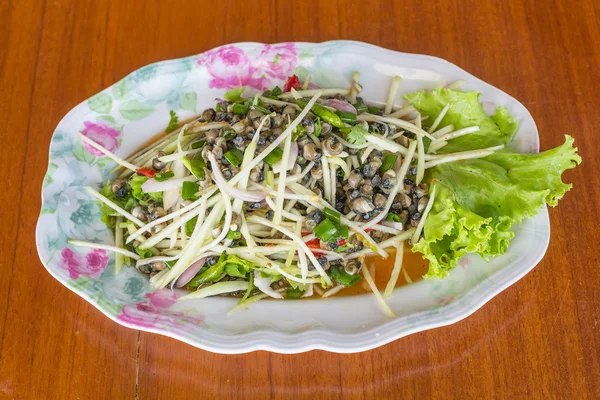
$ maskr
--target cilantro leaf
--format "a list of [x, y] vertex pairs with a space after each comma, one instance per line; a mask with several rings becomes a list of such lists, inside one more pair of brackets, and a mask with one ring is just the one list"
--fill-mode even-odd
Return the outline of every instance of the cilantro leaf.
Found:
[[179, 120], [177, 115], [174, 110], [170, 110], [170, 120], [165, 130], [166, 133], [170, 133], [174, 131], [178, 128], [178, 120]]
[[226, 92], [224, 95], [225, 99], [230, 102], [243, 102], [244, 100], [241, 96], [245, 89], [245, 87], [238, 87], [240, 88], [235, 88], [231, 90]]
[[340, 129], [345, 135], [347, 141], [352, 144], [357, 145], [361, 145], [367, 143], [365, 136], [369, 133], [362, 126], [357, 125], [347, 128], [342, 128]]

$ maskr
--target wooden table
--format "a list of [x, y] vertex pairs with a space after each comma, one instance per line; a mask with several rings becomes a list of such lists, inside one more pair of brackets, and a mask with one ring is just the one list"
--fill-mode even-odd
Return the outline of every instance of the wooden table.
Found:
[[[535, 398], [580, 399], [600, 397], [600, 283], [598, 209], [600, 169], [597, 151], [600, 138], [600, 1], [496, 1], [416, 1], [396, 2], [290, 1], [214, 2], [26, 0], [0, 2], [0, 119], [2, 126], [0, 153], [2, 192], [0, 241], [0, 398], [120, 399], [185, 398], [297, 399], [305, 397], [331, 399], [446, 398]], [[339, 356], [320, 351], [290, 356], [259, 352], [236, 356], [212, 354], [165, 337], [120, 327], [52, 278], [44, 269], [37, 256], [33, 232], [40, 208], [40, 189], [47, 162], [49, 140], [58, 121], [70, 108], [147, 63], [195, 54], [221, 44], [242, 41], [322, 41], [332, 39], [356, 39], [403, 51], [430, 54], [445, 58], [516, 97], [528, 107], [538, 124], [543, 149], [561, 144], [565, 133], [573, 134], [585, 164], [565, 176], [576, 187], [551, 211], [552, 239], [544, 260], [527, 276], [492, 300], [474, 315], [454, 325], [416, 334], [370, 352]]]

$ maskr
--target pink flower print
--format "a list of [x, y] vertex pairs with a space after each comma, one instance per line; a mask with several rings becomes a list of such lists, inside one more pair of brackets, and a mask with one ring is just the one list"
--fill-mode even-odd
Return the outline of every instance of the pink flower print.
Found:
[[144, 295], [145, 297], [150, 299], [150, 304], [158, 308], [168, 308], [176, 302], [179, 296], [176, 292], [166, 289]]
[[162, 311], [151, 304], [147, 303], [139, 303], [134, 306], [124, 306], [120, 314], [117, 318], [126, 324], [139, 328], [161, 328], [168, 331], [185, 333], [191, 328], [186, 328], [185, 323], [198, 327], [202, 326], [204, 319], [203, 315], [195, 316], [189, 316], [182, 312], [171, 313], [166, 311]]
[[290, 75], [291, 75], [295, 67], [297, 59], [297, 51], [293, 43], [284, 43], [286, 44], [274, 45], [267, 44], [261, 52], [256, 62], [256, 67], [267, 75], [272, 78], [284, 80]]
[[107, 255], [105, 250], [96, 249], [87, 254], [85, 257], [75, 253], [70, 248], [64, 248], [61, 253], [61, 259], [59, 262], [60, 267], [69, 271], [69, 275], [71, 279], [78, 279], [81, 275], [93, 278], [98, 278], [107, 265], [109, 258]]
[[251, 64], [249, 59], [242, 49], [232, 46], [224, 46], [204, 53], [199, 56], [197, 61], [199, 65], [206, 66], [208, 73], [212, 76], [209, 85], [210, 88], [231, 89], [235, 87], [244, 86], [260, 89], [265, 85], [265, 77], [261, 76], [258, 69]]
[[[119, 147], [118, 137], [121, 135], [119, 131], [109, 126], [107, 122], [101, 121], [94, 123], [90, 121], [85, 121], [84, 123], [85, 129], [81, 131], [81, 133], [106, 149], [113, 152]], [[89, 153], [95, 156], [103, 156], [103, 153], [86, 143], [84, 145]]]

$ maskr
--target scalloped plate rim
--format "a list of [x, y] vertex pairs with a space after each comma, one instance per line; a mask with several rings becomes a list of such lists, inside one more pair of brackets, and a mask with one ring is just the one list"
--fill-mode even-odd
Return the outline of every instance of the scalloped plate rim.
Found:
[[[299, 333], [276, 332], [271, 329], [260, 329], [237, 335], [239, 345], [226, 347], [205, 343], [185, 335], [159, 328], [143, 327], [117, 319], [103, 310], [98, 302], [93, 299], [85, 292], [70, 286], [50, 269], [42, 257], [39, 243], [41, 232], [41, 218], [44, 205], [44, 187], [42, 186], [41, 198], [42, 202], [35, 233], [38, 256], [47, 271], [64, 286], [84, 299], [113, 321], [127, 328], [154, 333], [173, 338], [204, 350], [222, 354], [241, 354], [261, 350], [285, 354], [295, 354], [315, 350], [322, 350], [339, 353], [355, 353], [373, 349], [411, 334], [453, 324], [471, 315], [504, 290], [522, 278], [534, 268], [544, 256], [548, 248], [550, 237], [550, 225], [547, 207], [543, 207], [538, 215], [544, 217], [544, 223], [548, 228], [548, 233], [543, 237], [542, 249], [532, 262], [518, 270], [511, 271], [507, 268], [502, 268], [470, 288], [462, 297], [443, 306], [414, 313], [393, 319], [378, 327], [374, 327], [358, 333], [342, 334], [322, 329], [314, 329]], [[279, 42], [271, 45], [290, 43], [315, 47], [337, 45], [352, 45], [400, 56], [430, 60], [447, 65], [476, 82], [507, 97], [515, 105], [522, 107], [533, 124], [535, 131], [536, 145], [539, 145], [539, 133], [533, 117], [524, 105], [512, 96], [495, 86], [480, 79], [453, 63], [440, 57], [424, 54], [400, 52], [364, 42], [349, 40], [335, 40], [322, 42]], [[263, 46], [267, 43], [255, 42], [238, 42], [221, 45], [190, 56], [154, 62], [140, 67], [98, 92], [105, 92], [113, 88], [117, 83], [147, 67], [163, 65], [194, 58], [201, 54], [226, 46], [237, 46], [242, 47]], [[436, 312], [436, 316], [430, 317], [428, 322], [408, 329], [398, 329], [409, 318], [417, 318], [431, 313]], [[336, 335], [347, 339], [360, 338], [361, 342], [354, 345], [336, 345], [333, 339]], [[75, 106], [58, 122], [57, 127], [77, 112], [79, 108], [87, 103], [88, 98]], [[278, 343], [276, 340], [298, 338], [299, 342], [293, 345]], [[48, 165], [52, 162], [50, 151], [56, 129], [49, 142]], [[262, 335], [267, 332], [278, 337], [273, 340], [273, 335], [266, 340]], [[219, 337], [220, 335], [207, 332], [208, 335]], [[248, 336], [259, 336], [258, 340]], [[322, 337], [323, 333], [331, 337]], [[49, 174], [47, 169], [44, 179]]]

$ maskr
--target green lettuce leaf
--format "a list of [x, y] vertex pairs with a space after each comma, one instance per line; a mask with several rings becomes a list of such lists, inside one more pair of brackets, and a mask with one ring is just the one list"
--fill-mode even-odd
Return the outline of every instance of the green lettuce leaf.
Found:
[[438, 153], [446, 153], [472, 150], [506, 144], [511, 140], [518, 128], [518, 121], [510, 116], [507, 109], [503, 107], [496, 108], [494, 116], [488, 116], [479, 100], [480, 92], [462, 92], [440, 87], [432, 91], [421, 91], [403, 96], [424, 116], [428, 116], [428, 122], [433, 123], [446, 105], [450, 104], [448, 111], [438, 126], [439, 129], [452, 124], [456, 130], [477, 125], [481, 131], [450, 140], [448, 144], [438, 151]]
[[428, 177], [433, 182], [430, 188], [436, 187], [435, 201], [424, 226], [424, 237], [413, 246], [413, 251], [422, 253], [430, 262], [429, 270], [425, 277], [443, 277], [454, 267], [462, 256], [468, 253], [477, 253], [485, 259], [505, 253], [514, 234], [510, 229], [513, 224], [536, 215], [544, 203], [554, 207], [572, 185], [562, 182], [562, 173], [580, 163], [581, 159], [573, 145], [573, 137], [566, 136], [564, 144], [553, 149], [538, 154], [522, 154], [506, 150], [481, 159], [466, 160], [440, 165], [429, 170]]

